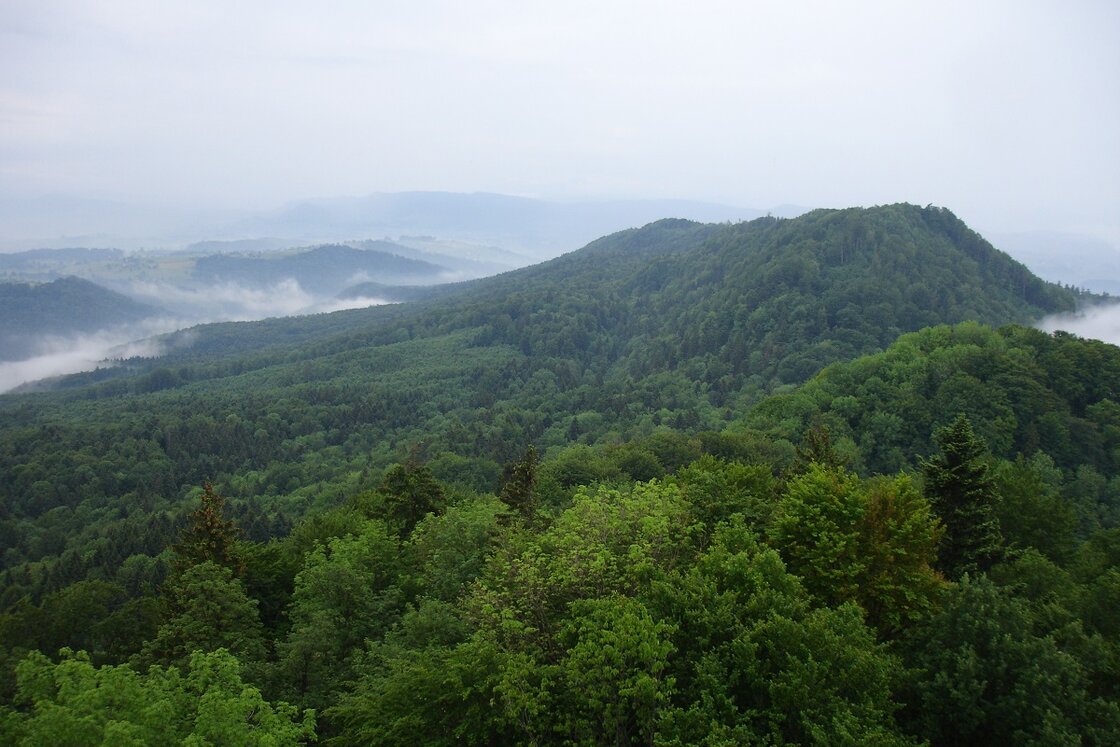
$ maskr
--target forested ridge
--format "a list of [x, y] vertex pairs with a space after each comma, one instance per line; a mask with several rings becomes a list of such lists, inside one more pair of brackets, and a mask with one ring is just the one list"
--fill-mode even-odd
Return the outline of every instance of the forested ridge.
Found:
[[0, 282], [0, 362], [28, 357], [38, 352], [37, 345], [45, 337], [64, 338], [141, 321], [164, 313], [160, 309], [134, 301], [128, 297], [78, 277], [69, 276], [45, 283]]
[[326, 744], [1113, 744], [1120, 729], [1120, 533], [1120, 351], [1110, 345], [1013, 326], [1091, 299], [1039, 280], [942, 209], [901, 205], [720, 226], [668, 220], [611, 236], [544, 265], [450, 288], [429, 301], [318, 317], [198, 328], [166, 357], [76, 379], [57, 392], [4, 398], [0, 408], [0, 642], [0, 735], [10, 742]]

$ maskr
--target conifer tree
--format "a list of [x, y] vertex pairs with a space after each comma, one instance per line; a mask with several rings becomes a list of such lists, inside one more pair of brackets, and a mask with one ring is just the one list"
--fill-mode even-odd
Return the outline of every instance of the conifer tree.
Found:
[[949, 426], [936, 434], [939, 454], [922, 463], [925, 479], [925, 493], [946, 531], [938, 550], [938, 567], [949, 579], [958, 579], [966, 573], [986, 572], [1001, 556], [1003, 543], [996, 512], [997, 494], [987, 460], [987, 446], [975, 433], [967, 417], [962, 414]]
[[225, 499], [213, 487], [210, 482], [204, 482], [199, 506], [189, 516], [190, 523], [181, 534], [180, 541], [172, 548], [176, 556], [174, 570], [177, 575], [192, 566], [209, 561], [230, 569], [236, 577], [242, 573], [243, 565], [236, 546], [240, 533], [235, 523], [224, 518]]
[[844, 461], [836, 451], [832, 443], [831, 435], [827, 426], [817, 423], [810, 427], [805, 434], [801, 444], [797, 446], [793, 471], [799, 474], [807, 472], [812, 464], [818, 464], [823, 467], [833, 469], [845, 467]]
[[402, 464], [395, 465], [387, 471], [379, 488], [385, 498], [385, 507], [388, 521], [398, 529], [402, 536], [408, 536], [418, 523], [429, 513], [439, 513], [444, 509], [445, 499], [442, 488], [427, 466], [421, 462], [415, 453]]
[[538, 499], [536, 492], [537, 472], [540, 460], [534, 446], [530, 445], [520, 460], [507, 465], [504, 470], [499, 498], [507, 505], [520, 514], [526, 522], [531, 522], [536, 514]]

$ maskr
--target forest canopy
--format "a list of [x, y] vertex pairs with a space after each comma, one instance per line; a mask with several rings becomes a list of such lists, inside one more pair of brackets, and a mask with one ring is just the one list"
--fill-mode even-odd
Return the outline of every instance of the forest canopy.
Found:
[[197, 330], [197, 347], [69, 381], [55, 391], [0, 399], [0, 740], [6, 743], [377, 744], [1110, 744], [1120, 729], [1120, 580], [1120, 350], [1107, 344], [1013, 325], [1074, 307], [1084, 295], [1039, 281], [944, 210], [901, 205], [723, 226], [666, 221], [605, 238], [547, 264], [451, 289], [437, 297], [395, 308]]

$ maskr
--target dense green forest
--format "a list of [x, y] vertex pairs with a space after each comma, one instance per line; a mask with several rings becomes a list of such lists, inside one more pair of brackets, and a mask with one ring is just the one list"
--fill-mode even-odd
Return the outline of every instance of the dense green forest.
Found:
[[1115, 744], [1120, 722], [1120, 349], [1014, 325], [1094, 299], [1038, 280], [942, 209], [900, 205], [720, 226], [668, 220], [611, 236], [547, 264], [453, 287], [424, 302], [298, 319], [203, 327], [172, 338], [169, 355], [71, 379], [55, 391], [0, 400], [0, 740], [16, 744], [297, 744]]

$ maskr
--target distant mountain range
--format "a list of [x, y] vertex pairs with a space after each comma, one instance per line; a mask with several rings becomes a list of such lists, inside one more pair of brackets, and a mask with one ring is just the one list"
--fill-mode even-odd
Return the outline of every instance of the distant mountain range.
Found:
[[[673, 200], [629, 200], [562, 202], [487, 193], [410, 192], [371, 195], [367, 197], [312, 200], [293, 204], [272, 212], [254, 216], [235, 225], [237, 230], [251, 234], [321, 235], [325, 232], [350, 235], [392, 235], [422, 232], [474, 241], [493, 243], [540, 258], [575, 249], [600, 236], [625, 228], [637, 227], [666, 216], [706, 222], [742, 221], [764, 216], [766, 211], [695, 201]], [[799, 211], [795, 208], [786, 208], [791, 214]]]
[[602, 235], [668, 217], [714, 222], [748, 220], [770, 213], [789, 218], [805, 209], [786, 205], [768, 211], [695, 201], [663, 200], [558, 201], [484, 193], [408, 192], [376, 194], [362, 197], [311, 199], [264, 211], [197, 211], [162, 208], [154, 209], [124, 203], [59, 196], [0, 201], [0, 251], [45, 246], [110, 246], [124, 248], [182, 248], [203, 241], [202, 251], [207, 251], [218, 241], [264, 242], [255, 246], [243, 245], [241, 251], [330, 242], [344, 242], [371, 237], [426, 236], [495, 246], [530, 258], [513, 264], [522, 265], [577, 248]]
[[1106, 241], [1085, 235], [1051, 231], [1035, 231], [1020, 233], [994, 235], [991, 239], [995, 245], [1010, 253], [1044, 279], [1115, 296], [1120, 296], [1120, 248]]

